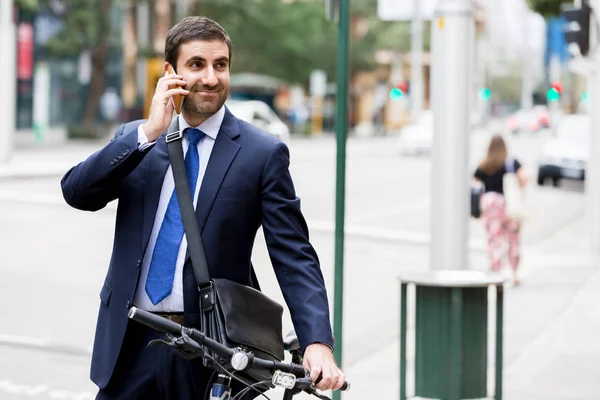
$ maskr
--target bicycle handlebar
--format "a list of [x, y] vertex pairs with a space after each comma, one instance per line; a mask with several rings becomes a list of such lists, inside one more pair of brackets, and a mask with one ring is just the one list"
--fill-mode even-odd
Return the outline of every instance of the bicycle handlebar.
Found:
[[[199, 344], [205, 346], [221, 357], [230, 359], [234, 369], [238, 370], [242, 370], [250, 368], [257, 368], [266, 370], [273, 374], [276, 370], [292, 374], [298, 378], [307, 378], [310, 374], [304, 367], [296, 364], [263, 359], [252, 355], [244, 351], [229, 348], [210, 338], [197, 329], [185, 327], [172, 321], [147, 311], [135, 307], [131, 307], [128, 313], [129, 318], [148, 326], [160, 332], [166, 333], [176, 336], [180, 336], [184, 333]], [[346, 380], [340, 390], [345, 391], [349, 389], [350, 385]], [[237, 361], [234, 357], [238, 357]]]

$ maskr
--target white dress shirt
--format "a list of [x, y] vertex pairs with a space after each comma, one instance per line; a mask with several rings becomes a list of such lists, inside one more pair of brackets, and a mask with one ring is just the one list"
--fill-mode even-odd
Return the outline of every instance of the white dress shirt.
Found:
[[[166, 212], [167, 207], [174, 190], [174, 180], [171, 166], [169, 166], [164, 177], [159, 201], [149, 242], [144, 256], [138, 285], [134, 300], [134, 305], [142, 309], [155, 312], [183, 312], [184, 308], [183, 297], [183, 269], [187, 247], [187, 241], [184, 234], [177, 257], [173, 287], [170, 295], [154, 306], [146, 293], [145, 287], [151, 261], [160, 228]], [[199, 173], [193, 200], [194, 207], [196, 207], [200, 188], [215, 141], [225, 115], [224, 105], [219, 111], [196, 127], [207, 135], [198, 143], [199, 161]], [[148, 141], [141, 125], [138, 129], [138, 145], [140, 149], [148, 148]], [[179, 117], [179, 127], [182, 131], [190, 126], [180, 114]], [[189, 145], [185, 133], [182, 142], [184, 156]]]

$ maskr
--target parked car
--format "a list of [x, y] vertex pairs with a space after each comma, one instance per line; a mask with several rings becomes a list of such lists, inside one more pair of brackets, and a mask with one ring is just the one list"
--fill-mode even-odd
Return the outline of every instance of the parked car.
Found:
[[543, 105], [537, 105], [533, 107], [533, 111], [535, 114], [537, 119], [540, 126], [540, 128], [549, 128], [550, 126], [550, 117], [548, 107]]
[[539, 163], [537, 183], [542, 186], [548, 179], [552, 180], [553, 186], [558, 186], [561, 179], [566, 179], [583, 181], [585, 178], [585, 169], [589, 157], [590, 127], [589, 115], [568, 115], [561, 118], [556, 128], [556, 136], [549, 141], [543, 148]]
[[232, 113], [238, 118], [256, 126], [276, 136], [286, 143], [290, 138], [289, 128], [266, 103], [258, 100], [227, 100], [226, 105]]
[[530, 110], [520, 109], [515, 113], [508, 117], [506, 122], [508, 131], [512, 134], [515, 134], [525, 132], [536, 132], [540, 130], [541, 126], [540, 120], [538, 114], [535, 110]]
[[415, 122], [409, 124], [402, 128], [399, 139], [400, 149], [403, 154], [410, 154], [414, 155], [422, 153], [430, 153], [433, 145], [434, 119], [432, 110], [425, 110]]

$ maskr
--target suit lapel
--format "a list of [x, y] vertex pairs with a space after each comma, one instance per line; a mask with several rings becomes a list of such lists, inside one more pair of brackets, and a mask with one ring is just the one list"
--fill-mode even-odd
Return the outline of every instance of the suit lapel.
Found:
[[215, 142], [200, 189], [196, 210], [196, 215], [201, 233], [203, 231], [206, 221], [214, 202], [217, 193], [230, 166], [239, 151], [240, 147], [234, 140], [239, 134], [238, 120], [226, 109], [225, 116]]
[[146, 156], [147, 160], [147, 166], [145, 174], [144, 206], [143, 231], [143, 249], [145, 250], [152, 230], [159, 201], [165, 174], [170, 164], [166, 139], [166, 133], [174, 131], [178, 129], [178, 118], [175, 118], [168, 130], [159, 137], [153, 149], [152, 148]]

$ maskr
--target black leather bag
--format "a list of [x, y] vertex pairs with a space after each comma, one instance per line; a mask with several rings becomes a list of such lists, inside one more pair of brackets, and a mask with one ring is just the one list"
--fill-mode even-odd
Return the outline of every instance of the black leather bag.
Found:
[[[227, 279], [210, 279], [205, 252], [194, 210], [191, 194], [187, 181], [181, 141], [182, 133], [178, 129], [177, 118], [170, 126], [166, 139], [175, 182], [175, 187], [185, 232], [188, 243], [188, 248], [200, 296], [201, 328], [207, 336], [230, 348], [243, 347], [253, 352], [256, 356], [267, 359], [283, 361], [284, 356], [284, 347], [282, 333], [282, 323], [283, 307], [256, 289]], [[250, 378], [260, 379], [260, 375], [248, 374]], [[212, 353], [205, 348], [206, 353]], [[205, 359], [205, 365], [210, 364]]]
[[470, 193], [470, 211], [472, 217], [478, 219], [481, 215], [481, 211], [480, 206], [481, 198], [485, 191], [485, 189], [482, 183], [471, 184]]

